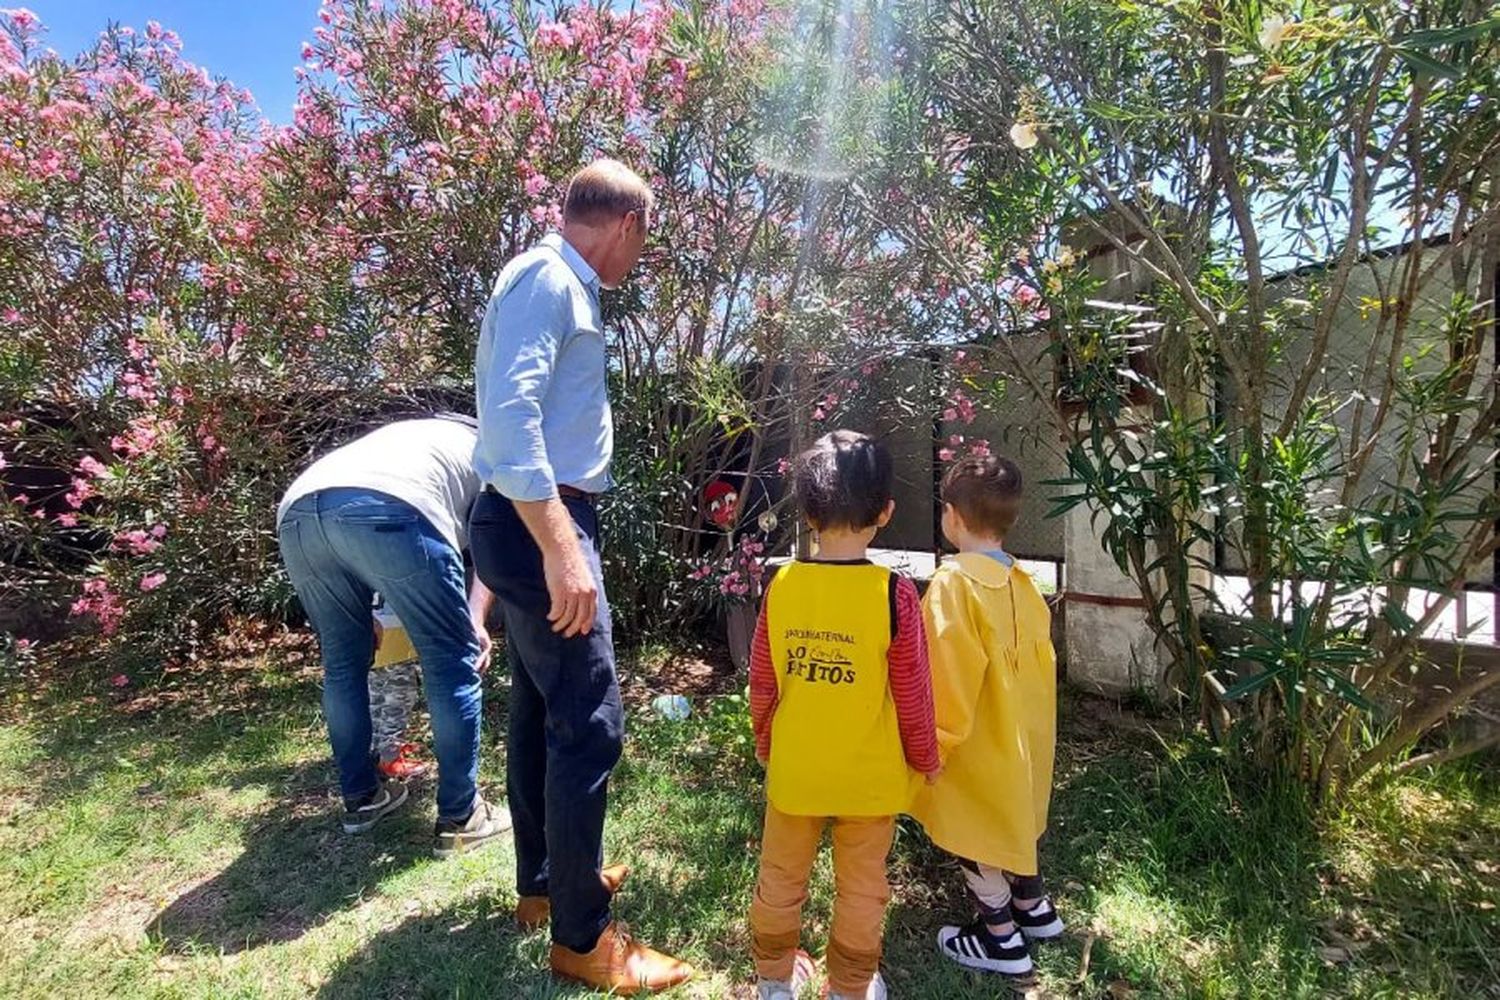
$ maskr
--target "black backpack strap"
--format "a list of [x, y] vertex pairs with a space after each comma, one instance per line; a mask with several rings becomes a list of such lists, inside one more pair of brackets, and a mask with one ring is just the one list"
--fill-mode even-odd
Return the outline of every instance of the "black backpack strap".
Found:
[[898, 586], [902, 578], [900, 574], [893, 571], [888, 571], [888, 604], [890, 628], [890, 637], [893, 642], [898, 637], [899, 631], [898, 604]]

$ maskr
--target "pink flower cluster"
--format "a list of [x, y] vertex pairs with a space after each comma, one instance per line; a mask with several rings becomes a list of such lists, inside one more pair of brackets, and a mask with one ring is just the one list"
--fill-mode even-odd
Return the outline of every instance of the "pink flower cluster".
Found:
[[105, 635], [112, 635], [119, 627], [125, 617], [125, 608], [119, 597], [111, 589], [106, 579], [96, 577], [86, 581], [83, 586], [83, 596], [74, 601], [70, 609], [70, 615], [77, 617], [93, 615]]
[[766, 548], [761, 541], [748, 534], [743, 536], [736, 550], [728, 559], [726, 574], [720, 579], [719, 588], [722, 595], [730, 597], [746, 597], [758, 592], [760, 584], [764, 576], [764, 562], [761, 558]]
[[757, 595], [765, 572], [764, 554], [765, 550], [764, 542], [747, 533], [727, 557], [719, 563], [707, 562], [699, 565], [687, 577], [695, 582], [707, 579], [717, 572], [724, 574], [718, 579], [718, 589], [721, 596], [732, 598], [745, 598]]
[[111, 441], [111, 449], [128, 460], [151, 453], [161, 444], [164, 438], [173, 429], [171, 423], [152, 416], [142, 416], [130, 421], [124, 434], [114, 436]]
[[152, 554], [161, 547], [163, 539], [167, 533], [166, 525], [158, 523], [149, 530], [135, 529], [117, 534], [113, 543], [115, 548], [136, 556]]
[[948, 404], [942, 412], [942, 419], [947, 422], [961, 422], [965, 424], [971, 424], [976, 419], [977, 413], [974, 403], [961, 388], [955, 388], [948, 396]]
[[[72, 490], [64, 496], [64, 501], [75, 510], [81, 509], [84, 503], [96, 494], [95, 480], [107, 478], [110, 474], [110, 469], [91, 455], [85, 455], [80, 459], [77, 468], [81, 475], [72, 477]], [[70, 521], [62, 523], [67, 527], [71, 527], [77, 524], [76, 515], [60, 515], [59, 522], [65, 516], [70, 517]]]
[[981, 438], [968, 439], [964, 435], [954, 434], [947, 439], [945, 446], [939, 449], [938, 456], [940, 460], [946, 462], [953, 461], [960, 457], [967, 456], [983, 457], [992, 454], [991, 446], [988, 440]]

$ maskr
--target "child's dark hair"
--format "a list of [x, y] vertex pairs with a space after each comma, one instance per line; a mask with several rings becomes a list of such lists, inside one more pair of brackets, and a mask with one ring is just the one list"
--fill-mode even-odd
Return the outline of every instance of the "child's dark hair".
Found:
[[875, 525], [891, 499], [893, 482], [893, 463], [887, 448], [867, 435], [849, 430], [840, 430], [824, 435], [792, 462], [792, 478], [794, 494], [803, 516], [816, 528], [862, 530]]
[[942, 501], [952, 505], [971, 530], [1003, 540], [1018, 519], [1023, 487], [1022, 474], [1018, 466], [1008, 458], [991, 455], [971, 455], [958, 460], [946, 473], [942, 485]]

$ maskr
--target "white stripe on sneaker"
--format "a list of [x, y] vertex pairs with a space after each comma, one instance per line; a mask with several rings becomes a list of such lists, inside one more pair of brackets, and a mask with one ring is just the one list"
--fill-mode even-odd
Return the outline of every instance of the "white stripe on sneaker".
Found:
[[963, 967], [1012, 976], [1026, 976], [1034, 971], [1033, 962], [1025, 947], [1024, 938], [1016, 931], [1003, 941], [995, 942], [993, 950], [978, 938], [980, 931], [950, 926], [939, 930], [937, 941], [941, 953]]

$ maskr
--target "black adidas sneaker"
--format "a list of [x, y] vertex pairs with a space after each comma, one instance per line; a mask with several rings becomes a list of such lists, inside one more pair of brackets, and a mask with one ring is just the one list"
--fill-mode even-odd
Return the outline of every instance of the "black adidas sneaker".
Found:
[[1006, 938], [999, 938], [992, 934], [982, 920], [977, 919], [964, 927], [946, 926], [939, 931], [937, 940], [940, 951], [948, 958], [967, 968], [1013, 976], [1027, 976], [1033, 973], [1034, 967], [1024, 938], [1020, 931], [1014, 930]]
[[1014, 921], [1021, 932], [1028, 940], [1052, 939], [1064, 934], [1064, 926], [1048, 897], [1044, 896], [1031, 910], [1023, 910], [1012, 902], [1011, 909]]

